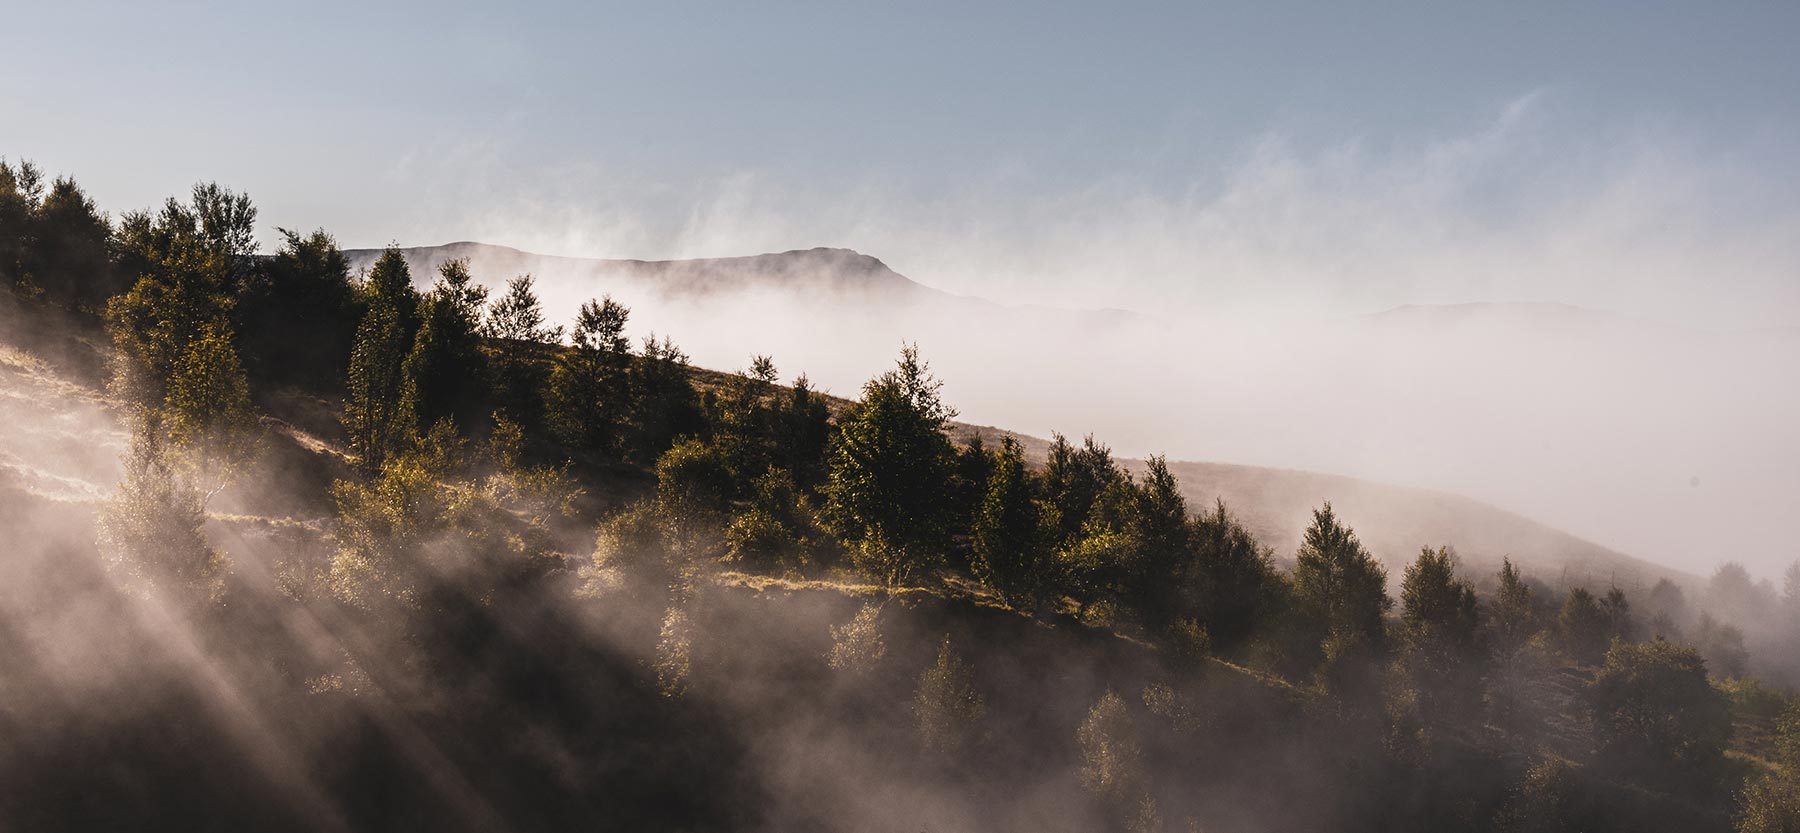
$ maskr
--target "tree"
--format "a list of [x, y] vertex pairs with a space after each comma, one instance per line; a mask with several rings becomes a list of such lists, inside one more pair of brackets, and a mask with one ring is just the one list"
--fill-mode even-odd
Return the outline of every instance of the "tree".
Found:
[[622, 433], [629, 416], [631, 350], [624, 333], [630, 310], [608, 297], [583, 303], [571, 334], [571, 349], [559, 355], [550, 383], [551, 427], [558, 439], [567, 445], [612, 457], [619, 457], [624, 450]]
[[562, 328], [546, 326], [539, 301], [533, 290], [533, 279], [529, 274], [509, 280], [506, 293], [493, 301], [489, 309], [484, 334], [494, 341], [496, 384], [502, 411], [526, 426], [537, 425], [542, 412], [542, 397], [547, 376], [546, 347], [562, 340]]
[[341, 388], [359, 323], [365, 309], [351, 280], [349, 265], [334, 239], [321, 229], [304, 236], [287, 229], [278, 229], [283, 243], [268, 261], [249, 275], [237, 301], [236, 320], [243, 339], [245, 361], [254, 378], [334, 392]]
[[1537, 629], [1537, 608], [1531, 589], [1509, 558], [1503, 558], [1503, 564], [1498, 576], [1498, 588], [1490, 607], [1490, 631], [1497, 656], [1509, 661]]
[[1743, 625], [1758, 622], [1773, 604], [1775, 595], [1772, 588], [1758, 586], [1741, 563], [1727, 562], [1719, 567], [1711, 578], [1704, 596], [1704, 609], [1731, 624]]
[[420, 325], [403, 364], [404, 388], [402, 409], [416, 425], [429, 426], [445, 418], [467, 428], [482, 417], [487, 362], [481, 350], [480, 316], [487, 289], [474, 284], [465, 260], [450, 260], [440, 266], [440, 277], [422, 304]]
[[1401, 625], [1407, 649], [1405, 665], [1430, 713], [1446, 709], [1454, 713], [1465, 713], [1479, 703], [1483, 651], [1478, 638], [1478, 607], [1473, 585], [1455, 576], [1455, 556], [1448, 546], [1433, 550], [1427, 546], [1403, 574], [1401, 598], [1403, 608]]
[[1737, 627], [1719, 622], [1710, 615], [1702, 613], [1695, 627], [1692, 643], [1719, 678], [1740, 678], [1748, 671], [1749, 657], [1744, 644], [1744, 633]]
[[823, 482], [826, 475], [826, 455], [831, 436], [830, 413], [824, 398], [813, 392], [809, 379], [802, 375], [795, 379], [785, 403], [774, 415], [774, 456], [777, 464], [788, 470], [796, 487], [811, 495]]
[[1383, 617], [1393, 604], [1385, 592], [1387, 572], [1363, 547], [1351, 529], [1340, 522], [1328, 502], [1313, 513], [1313, 522], [1304, 535], [1303, 542], [1297, 553], [1293, 579], [1295, 602], [1314, 646], [1335, 635], [1340, 645], [1359, 644], [1378, 652], [1384, 637]]
[[1143, 760], [1143, 745], [1133, 718], [1123, 699], [1109, 690], [1096, 702], [1078, 728], [1076, 740], [1081, 754], [1080, 774], [1083, 784], [1105, 804], [1114, 816], [1127, 821], [1126, 830], [1154, 830], [1161, 826], [1152, 820], [1156, 814], [1154, 800], [1150, 792], [1149, 774]]
[[1596, 829], [1595, 824], [1606, 820], [1596, 810], [1572, 773], [1570, 765], [1558, 758], [1548, 757], [1529, 769], [1501, 812], [1497, 827], [1505, 833], [1563, 833], [1567, 831]]
[[1187, 507], [1176, 479], [1168, 468], [1164, 457], [1158, 455], [1148, 458], [1144, 478], [1132, 492], [1127, 529], [1132, 540], [1134, 553], [1124, 570], [1129, 597], [1137, 605], [1146, 625], [1154, 631], [1162, 631], [1177, 618], [1180, 606], [1178, 571], [1192, 564]]
[[631, 414], [629, 424], [629, 459], [640, 462], [653, 462], [680, 437], [701, 432], [703, 427], [702, 414], [691, 378], [688, 356], [666, 336], [659, 341], [653, 333], [643, 340], [640, 360], [633, 363], [630, 379], [631, 395]]
[[344, 422], [350, 445], [365, 473], [380, 472], [388, 459], [411, 444], [418, 430], [416, 418], [406, 407], [407, 376], [405, 366], [414, 338], [410, 323], [415, 318], [417, 301], [406, 262], [396, 247], [389, 246], [371, 271], [363, 289], [369, 307], [356, 333], [347, 376]]
[[1631, 641], [1636, 639], [1637, 631], [1636, 621], [1631, 612], [1631, 606], [1622, 589], [1615, 586], [1609, 589], [1606, 595], [1601, 599], [1600, 606], [1606, 621], [1606, 628], [1609, 639], [1615, 639]]
[[222, 485], [225, 473], [249, 455], [254, 438], [255, 418], [251, 408], [244, 371], [227, 334], [220, 331], [218, 322], [204, 325], [177, 364], [169, 382], [162, 418], [173, 447], [188, 454], [197, 469]]
[[1574, 587], [1569, 591], [1557, 622], [1557, 632], [1564, 652], [1577, 661], [1586, 664], [1598, 663], [1604, 658], [1611, 635], [1611, 626], [1606, 613], [1592, 594], [1585, 587]]
[[1777, 721], [1775, 732], [1775, 761], [1781, 769], [1749, 781], [1740, 792], [1737, 819], [1739, 833], [1800, 833], [1800, 703], [1791, 703]]
[[826, 491], [829, 513], [840, 532], [858, 548], [854, 553], [860, 565], [877, 579], [896, 584], [937, 561], [948, 542], [950, 507], [942, 487], [950, 478], [953, 449], [945, 430], [954, 411], [940, 401], [941, 382], [932, 377], [913, 346], [906, 346], [895, 368], [865, 384], [862, 397], [843, 418], [831, 454], [831, 466]]
[[207, 332], [234, 340], [230, 319], [236, 289], [254, 261], [256, 248], [253, 237], [255, 210], [244, 195], [235, 194], [214, 184], [196, 185], [189, 204], [170, 198], [156, 216], [141, 212], [127, 215], [115, 242], [115, 258], [136, 276], [131, 290], [110, 300], [106, 315], [115, 348], [114, 393], [132, 406], [135, 416], [157, 426], [175, 370], [195, 340]]
[[1650, 636], [1678, 639], [1692, 623], [1693, 616], [1682, 589], [1667, 578], [1663, 578], [1653, 585], [1648, 595], [1646, 607]]
[[771, 467], [751, 484], [748, 506], [733, 519], [725, 531], [728, 560], [768, 568], [785, 567], [795, 572], [810, 565], [828, 545], [828, 538], [806, 496], [797, 489], [790, 474], [781, 468]]
[[40, 289], [32, 279], [30, 258], [34, 249], [35, 219], [43, 194], [42, 172], [35, 164], [24, 160], [13, 166], [0, 157], [0, 284], [27, 290]]
[[1641, 644], [1615, 643], [1587, 694], [1601, 756], [1623, 768], [1640, 774], [1676, 778], [1709, 778], [1715, 773], [1732, 730], [1728, 700], [1708, 680], [1704, 661], [1695, 649], [1660, 639]]
[[127, 285], [114, 269], [109, 256], [110, 221], [72, 179], [59, 176], [37, 206], [31, 231], [32, 247], [26, 272], [55, 299], [82, 309], [100, 309], [110, 297], [124, 290]]
[[171, 465], [156, 433], [140, 424], [126, 461], [125, 474], [116, 493], [101, 511], [99, 522], [99, 547], [110, 568], [136, 593], [164, 593], [180, 604], [203, 607], [219, 598], [228, 564], [225, 554], [210, 545], [204, 533], [203, 495]]
[[692, 530], [720, 522], [733, 496], [736, 484], [726, 459], [717, 446], [694, 437], [675, 444], [659, 459], [656, 466], [657, 482], [657, 499], [663, 513], [678, 529]]
[[1022, 447], [1014, 437], [1005, 436], [999, 451], [993, 455], [992, 471], [972, 527], [976, 574], [996, 590], [1007, 601], [1030, 607], [1036, 604], [1046, 583], [1044, 551], [1037, 505], [1030, 474], [1025, 465]]
[[560, 565], [548, 527], [557, 515], [567, 513], [570, 486], [554, 471], [520, 469], [510, 448], [518, 433], [504, 423], [496, 427], [492, 445], [475, 451], [444, 422], [435, 426], [426, 436], [386, 457], [378, 471], [366, 481], [339, 481], [332, 486], [337, 518], [331, 537], [336, 547], [329, 574], [334, 592], [347, 603], [374, 610], [387, 609], [408, 615], [425, 614], [415, 621], [429, 629], [434, 641], [454, 643], [460, 625], [479, 621], [497, 593], [531, 586]]
[[1800, 779], [1776, 774], [1767, 774], [1748, 782], [1740, 794], [1738, 812], [1736, 818], [1738, 833], [1800, 833]]
[[955, 651], [947, 636], [941, 644], [935, 662], [920, 675], [914, 699], [914, 710], [921, 744], [928, 750], [952, 755], [962, 752], [976, 740], [980, 722], [985, 714], [985, 704], [975, 684], [973, 668]]
[[1193, 617], [1205, 630], [1212, 645], [1227, 653], [1245, 644], [1279, 610], [1280, 578], [1274, 567], [1272, 555], [1227, 509], [1222, 499], [1217, 501], [1213, 511], [1193, 518], [1189, 537], [1192, 555], [1177, 577], [1189, 599], [1182, 614]]
[[1125, 475], [1115, 462], [1106, 446], [1096, 443], [1092, 435], [1086, 437], [1080, 450], [1074, 447], [1059, 433], [1054, 434], [1043, 477], [1049, 522], [1054, 530], [1054, 546], [1060, 548], [1068, 546], [1078, 538], [1096, 503], [1104, 493], [1124, 480]]

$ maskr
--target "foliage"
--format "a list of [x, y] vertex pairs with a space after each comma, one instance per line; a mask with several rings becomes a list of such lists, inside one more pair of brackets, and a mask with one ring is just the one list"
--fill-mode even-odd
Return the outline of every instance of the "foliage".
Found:
[[886, 656], [887, 647], [880, 628], [880, 606], [870, 603], [862, 606], [847, 623], [831, 627], [832, 647], [827, 657], [828, 665], [833, 669], [854, 675], [865, 676], [871, 673]]
[[980, 724], [986, 712], [985, 703], [975, 684], [973, 668], [954, 650], [947, 636], [940, 645], [935, 662], [920, 675], [913, 704], [921, 744], [925, 749], [951, 755], [962, 752], [977, 740]]
[[447, 418], [462, 426], [470, 426], [479, 419], [486, 392], [486, 360], [481, 348], [480, 317], [487, 289], [473, 283], [465, 261], [451, 260], [441, 265], [439, 278], [422, 302], [419, 328], [403, 363], [402, 420], [410, 420], [416, 425], [430, 425]]
[[1054, 434], [1043, 476], [1047, 522], [1052, 532], [1053, 542], [1058, 549], [1071, 546], [1080, 535], [1101, 496], [1126, 478], [1106, 446], [1097, 443], [1091, 435], [1087, 436], [1081, 448], [1076, 450], [1061, 433]]
[[227, 335], [211, 323], [204, 325], [177, 364], [169, 381], [162, 417], [172, 448], [188, 453], [196, 469], [222, 482], [223, 472], [249, 456], [254, 439], [255, 418], [250, 405], [245, 375]]
[[356, 334], [347, 374], [344, 424], [352, 448], [364, 473], [379, 473], [391, 457], [407, 449], [418, 429], [416, 417], [406, 406], [406, 362], [414, 338], [410, 323], [416, 302], [405, 262], [397, 249], [390, 247], [378, 260], [364, 289], [369, 305]]
[[1467, 714], [1479, 701], [1481, 675], [1487, 654], [1480, 641], [1477, 599], [1472, 584], [1455, 576], [1455, 555], [1447, 546], [1436, 549], [1424, 548], [1416, 561], [1405, 570], [1401, 593], [1402, 611], [1401, 627], [1406, 649], [1405, 664], [1428, 712]]
[[1508, 660], [1514, 656], [1537, 629], [1537, 606], [1531, 589], [1509, 558], [1504, 558], [1498, 577], [1498, 588], [1489, 607], [1489, 624], [1490, 642], [1498, 658]]
[[1732, 730], [1728, 702], [1708, 681], [1704, 660], [1693, 648], [1662, 640], [1639, 644], [1615, 643], [1587, 694], [1601, 755], [1633, 770], [1645, 770], [1677, 776], [1711, 776], [1718, 764]]
[[[108, 299], [126, 288], [127, 282], [113, 266], [110, 257], [109, 244], [112, 231], [110, 221], [72, 179], [59, 176], [35, 207], [28, 232], [31, 245], [23, 266], [21, 278], [42, 288], [48, 297], [80, 309], [100, 309]], [[7, 177], [0, 173], [0, 184]]]
[[1205, 629], [1210, 644], [1226, 652], [1235, 652], [1276, 617], [1282, 602], [1283, 586], [1269, 550], [1259, 545], [1254, 536], [1228, 512], [1223, 500], [1218, 500], [1213, 511], [1193, 518], [1189, 538], [1193, 553], [1173, 574], [1185, 593], [1183, 612]]
[[1800, 833], [1800, 780], [1790, 775], [1769, 774], [1750, 780], [1739, 795], [1739, 809], [1736, 817], [1738, 833]]
[[224, 553], [210, 545], [203, 530], [205, 519], [202, 494], [172, 467], [155, 434], [141, 428], [132, 444], [119, 489], [101, 511], [99, 522], [99, 547], [109, 566], [127, 587], [141, 594], [159, 593], [177, 603], [190, 606], [206, 606], [219, 598], [228, 564]]
[[1700, 653], [1715, 676], [1722, 678], [1742, 677], [1748, 670], [1749, 656], [1744, 644], [1744, 633], [1735, 626], [1721, 623], [1702, 612], [1695, 626], [1691, 642]]
[[1562, 833], [1566, 831], [1590, 829], [1593, 820], [1568, 763], [1558, 758], [1546, 758], [1530, 768], [1513, 793], [1498, 820], [1497, 828], [1506, 833]]
[[349, 265], [334, 239], [322, 229], [305, 236], [281, 228], [282, 245], [268, 261], [248, 275], [238, 297], [235, 320], [242, 336], [245, 361], [255, 379], [300, 385], [317, 391], [339, 391], [364, 309], [351, 280]]
[[570, 349], [559, 354], [549, 383], [550, 425], [553, 435], [566, 445], [615, 459], [623, 455], [623, 433], [629, 417], [631, 350], [624, 333], [630, 310], [606, 296], [599, 301], [587, 301], [580, 309], [571, 336]]
[[1384, 640], [1383, 616], [1393, 603], [1386, 593], [1386, 570], [1363, 547], [1351, 529], [1340, 522], [1329, 503], [1313, 512], [1313, 522], [1304, 534], [1292, 578], [1295, 610], [1307, 642], [1321, 646], [1329, 637], [1338, 648], [1337, 653], [1321, 649], [1327, 657], [1342, 658], [1379, 652]]
[[484, 473], [473, 468], [479, 456], [469, 454], [467, 441], [458, 438], [448, 422], [440, 422], [415, 446], [387, 458], [369, 482], [338, 481], [332, 489], [337, 511], [331, 581], [339, 598], [366, 609], [393, 603], [404, 609], [444, 611], [482, 600], [496, 589], [536, 581], [558, 565], [547, 525], [567, 508], [568, 485], [557, 477], [520, 469], [492, 449], [485, 456], [490, 470]]
[[22, 161], [15, 165], [0, 157], [0, 282], [9, 287], [29, 291], [42, 291], [31, 275], [35, 246], [36, 218], [43, 197], [43, 175], [41, 169], [29, 161]]
[[974, 571], [1009, 602], [1028, 608], [1036, 606], [1048, 579], [1037, 503], [1030, 474], [1026, 468], [1022, 448], [1016, 439], [1008, 436], [1003, 439], [1001, 449], [993, 455], [992, 471], [972, 529], [975, 556]]
[[1610, 619], [1590, 591], [1583, 587], [1573, 587], [1568, 593], [1557, 622], [1557, 631], [1561, 646], [1570, 657], [1585, 664], [1596, 664], [1604, 658], [1611, 635]]
[[106, 315], [116, 351], [113, 391], [133, 408], [136, 416], [158, 427], [171, 378], [196, 341], [208, 333], [233, 339], [230, 315], [239, 282], [253, 261], [255, 246], [252, 236], [255, 211], [246, 198], [211, 184], [196, 185], [189, 204], [169, 199], [159, 214], [135, 213], [126, 216], [116, 241], [116, 258], [137, 276], [131, 290], [110, 300]]
[[854, 545], [853, 558], [876, 580], [899, 583], [938, 561], [949, 542], [951, 509], [942, 486], [950, 479], [953, 449], [944, 431], [954, 412], [940, 401], [941, 383], [930, 374], [914, 346], [905, 346], [896, 367], [865, 384], [862, 399], [842, 419], [831, 452], [830, 474], [825, 490], [828, 514], [839, 531]]
[[697, 395], [690, 376], [688, 357], [666, 336], [659, 341], [653, 334], [643, 340], [640, 359], [633, 364], [630, 381], [632, 407], [629, 423], [628, 459], [640, 462], [655, 462], [679, 437], [701, 433], [703, 426]]
[[1127, 829], [1156, 829], [1157, 813], [1144, 760], [1143, 744], [1132, 716], [1124, 700], [1109, 690], [1096, 702], [1078, 728], [1076, 737], [1081, 759], [1080, 776], [1084, 785], [1127, 822]]
[[816, 564], [830, 549], [829, 535], [820, 522], [810, 500], [796, 488], [789, 472], [772, 467], [752, 484], [749, 505], [732, 519], [725, 532], [727, 560], [756, 568], [797, 572]]
[[562, 340], [562, 328], [547, 326], [529, 274], [509, 280], [506, 292], [491, 302], [482, 334], [493, 342], [494, 350], [495, 388], [502, 409], [509, 417], [529, 426], [536, 426], [542, 415], [543, 398], [549, 371], [545, 348]]

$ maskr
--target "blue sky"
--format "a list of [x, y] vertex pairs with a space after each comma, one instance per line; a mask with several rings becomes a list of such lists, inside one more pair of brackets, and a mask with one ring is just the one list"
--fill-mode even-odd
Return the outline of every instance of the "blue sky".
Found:
[[[638, 257], [732, 254], [820, 244], [862, 248], [928, 283], [1004, 297], [1035, 290], [1071, 304], [1245, 301], [1244, 285], [1275, 288], [1275, 298], [1373, 306], [1408, 300], [1565, 300], [1664, 316], [1689, 309], [1721, 261], [1735, 289], [1707, 295], [1716, 319], [1793, 324], [1795, 273], [1796, 153], [1800, 153], [1800, 3], [1604, 3], [894, 4], [826, 3], [254, 4], [52, 2], [4, 8], [11, 34], [0, 56], [0, 153], [79, 175], [109, 210], [146, 206], [205, 177], [250, 192], [268, 226], [325, 227], [350, 246], [480, 239], [569, 254]], [[1608, 270], [1656, 273], [1645, 293], [1625, 291], [1646, 279], [1571, 280]], [[1367, 242], [1424, 224], [1418, 250]], [[1644, 240], [1680, 249], [1632, 263]]]

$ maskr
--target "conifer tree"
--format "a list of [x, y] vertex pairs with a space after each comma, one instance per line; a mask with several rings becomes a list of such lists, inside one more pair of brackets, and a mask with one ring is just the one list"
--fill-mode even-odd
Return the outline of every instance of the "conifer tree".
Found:
[[831, 453], [831, 468], [826, 490], [829, 512], [841, 533], [856, 546], [855, 558], [876, 579], [896, 583], [937, 562], [948, 542], [950, 506], [943, 488], [951, 473], [953, 449], [945, 430], [954, 413], [940, 398], [941, 382], [932, 376], [913, 345], [904, 347], [896, 367], [865, 384], [862, 397], [840, 423], [838, 436]]
[[1484, 659], [1478, 636], [1478, 604], [1473, 585], [1455, 576], [1455, 558], [1449, 547], [1426, 548], [1404, 572], [1401, 595], [1402, 609], [1401, 625], [1405, 643], [1404, 668], [1409, 674], [1426, 714], [1436, 716], [1467, 715], [1479, 704]]
[[1386, 593], [1386, 570], [1364, 548], [1351, 529], [1340, 522], [1329, 503], [1313, 512], [1313, 523], [1305, 532], [1303, 542], [1297, 553], [1293, 579], [1295, 601], [1312, 637], [1322, 641], [1329, 636], [1357, 640], [1372, 649], [1379, 649], [1384, 635], [1383, 616], [1393, 605]]
[[125, 285], [113, 268], [109, 255], [110, 221], [71, 178], [61, 177], [56, 180], [36, 208], [31, 234], [33, 246], [26, 270], [53, 298], [82, 309], [100, 309], [111, 296], [123, 291]]
[[1584, 587], [1574, 587], [1569, 592], [1562, 607], [1557, 624], [1558, 635], [1564, 652], [1577, 661], [1590, 664], [1597, 663], [1604, 657], [1611, 634], [1608, 616], [1591, 592]]
[[623, 450], [622, 431], [627, 421], [630, 395], [629, 374], [631, 363], [630, 344], [624, 333], [630, 310], [609, 297], [583, 303], [571, 334], [571, 349], [559, 356], [550, 382], [551, 428], [559, 440], [569, 445], [616, 458]]
[[452, 260], [440, 265], [440, 277], [422, 304], [420, 325], [404, 364], [405, 383], [403, 413], [409, 413], [415, 425], [428, 426], [446, 418], [467, 429], [480, 417], [486, 361], [480, 347], [480, 316], [487, 289], [473, 283], [465, 260]]
[[999, 451], [994, 454], [992, 470], [973, 525], [975, 572], [1009, 602], [1030, 606], [1037, 602], [1045, 584], [1044, 549], [1037, 504], [1030, 473], [1025, 465], [1022, 447], [1014, 437], [1005, 436]]
[[774, 445], [777, 463], [788, 470], [796, 487], [806, 493], [813, 493], [825, 479], [826, 455], [831, 433], [830, 412], [824, 398], [813, 391], [809, 379], [802, 375], [795, 379], [785, 402], [775, 414]]
[[1185, 599], [1182, 615], [1194, 618], [1206, 629], [1211, 644], [1228, 652], [1245, 643], [1254, 632], [1277, 613], [1281, 583], [1270, 552], [1256, 541], [1255, 537], [1228, 512], [1223, 500], [1218, 500], [1213, 511], [1194, 518], [1190, 534], [1192, 558], [1176, 571]]
[[414, 339], [409, 322], [416, 314], [417, 301], [406, 262], [396, 247], [389, 247], [371, 270], [363, 288], [369, 306], [356, 334], [346, 381], [345, 428], [361, 468], [369, 475], [380, 471], [387, 459], [411, 445], [418, 431], [416, 417], [407, 409], [405, 363]]
[[28, 291], [41, 288], [32, 280], [30, 258], [34, 247], [35, 217], [43, 195], [42, 171], [28, 160], [13, 164], [0, 157], [0, 283]]
[[1536, 628], [1536, 606], [1531, 589], [1509, 558], [1503, 558], [1503, 564], [1499, 573], [1498, 588], [1490, 609], [1490, 618], [1493, 646], [1500, 656], [1509, 658], [1528, 640]]
[[236, 317], [245, 363], [254, 379], [302, 385], [315, 390], [335, 392], [341, 387], [364, 306], [351, 279], [349, 263], [331, 236], [321, 229], [304, 236], [288, 229], [278, 229], [283, 241], [276, 253], [250, 275], [237, 300]]
[[496, 390], [502, 411], [527, 428], [538, 425], [542, 415], [543, 393], [549, 370], [547, 346], [555, 344], [562, 339], [562, 328], [546, 326], [540, 303], [533, 289], [533, 279], [529, 274], [509, 280], [506, 292], [491, 302], [483, 334], [492, 340], [495, 353]]
[[629, 421], [630, 459], [641, 463], [654, 461], [681, 436], [698, 433], [704, 428], [698, 398], [691, 379], [688, 356], [666, 336], [659, 340], [653, 333], [643, 339], [640, 360], [633, 363], [630, 377], [631, 397], [631, 416]]
[[1086, 437], [1082, 447], [1077, 450], [1061, 433], [1053, 434], [1053, 441], [1044, 472], [1044, 486], [1057, 546], [1067, 546], [1078, 537], [1095, 504], [1106, 491], [1123, 481], [1124, 475], [1106, 446], [1097, 443], [1091, 435]]

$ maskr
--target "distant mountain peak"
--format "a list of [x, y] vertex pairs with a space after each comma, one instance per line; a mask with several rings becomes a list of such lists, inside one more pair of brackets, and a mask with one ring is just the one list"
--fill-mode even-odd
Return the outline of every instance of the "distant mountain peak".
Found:
[[[940, 292], [917, 283], [892, 270], [880, 259], [847, 248], [819, 247], [753, 255], [672, 260], [600, 259], [537, 254], [506, 246], [468, 241], [461, 241], [435, 246], [400, 248], [416, 280], [426, 283], [444, 261], [465, 258], [476, 275], [507, 276], [526, 273], [580, 278], [640, 281], [668, 296], [701, 296], [726, 291], [763, 290], [915, 297], [943, 296]], [[367, 268], [383, 251], [379, 249], [346, 250], [354, 268]]]

